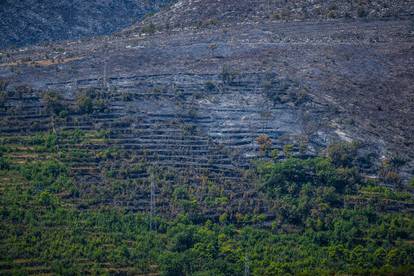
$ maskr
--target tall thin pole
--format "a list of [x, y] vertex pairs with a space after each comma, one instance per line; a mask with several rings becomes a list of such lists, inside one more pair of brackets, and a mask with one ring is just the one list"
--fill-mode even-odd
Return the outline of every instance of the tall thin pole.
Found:
[[104, 71], [103, 75], [104, 73], [103, 80], [103, 85], [105, 89], [108, 87], [107, 84], [107, 59], [105, 56], [104, 65]]
[[151, 180], [151, 184], [150, 201], [150, 231], [154, 230], [153, 229], [153, 218], [155, 210], [155, 186], [154, 179], [153, 175], [150, 176]]
[[247, 253], [246, 253], [245, 257], [244, 268], [244, 276], [250, 276], [250, 272], [249, 261]]

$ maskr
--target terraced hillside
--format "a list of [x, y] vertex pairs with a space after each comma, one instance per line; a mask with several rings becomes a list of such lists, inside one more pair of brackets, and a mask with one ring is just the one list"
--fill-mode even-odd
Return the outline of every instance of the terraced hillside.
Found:
[[[412, 27], [409, 19], [384, 21], [354, 22], [334, 21], [327, 23], [287, 23], [269, 22], [229, 27], [225, 31], [212, 29], [153, 34], [134, 34], [90, 40], [86, 43], [65, 43], [52, 48], [38, 47], [23, 51], [10, 51], [1, 67], [5, 89], [2, 99], [2, 118], [0, 130], [4, 137], [32, 135], [41, 132], [61, 133], [66, 131], [105, 132], [105, 141], [75, 142], [76, 147], [82, 152], [81, 156], [67, 160], [72, 166], [72, 174], [77, 178], [81, 194], [93, 193], [89, 185], [110, 187], [111, 177], [127, 183], [137, 181], [144, 184], [139, 188], [143, 193], [123, 194], [119, 199], [111, 192], [93, 204], [120, 204], [132, 210], [150, 210], [151, 167], [158, 166], [157, 197], [159, 202], [156, 212], [172, 211], [169, 203], [175, 188], [183, 185], [190, 187], [202, 202], [205, 195], [199, 183], [215, 182], [230, 203], [225, 206], [234, 213], [243, 209], [268, 212], [269, 208], [261, 198], [249, 196], [256, 193], [254, 185], [243, 172], [257, 156], [284, 158], [291, 154], [300, 156], [317, 155], [330, 144], [341, 141], [362, 143], [359, 157], [367, 175], [380, 175], [382, 159], [400, 159], [405, 161], [398, 171], [403, 182], [412, 176], [414, 114], [412, 92]], [[217, 218], [222, 209], [209, 209], [206, 202], [202, 210]], [[63, 147], [74, 147], [63, 140]], [[251, 197], [251, 205], [243, 199]]]
[[[1, 73], [11, 91], [22, 85], [32, 87], [38, 94], [49, 89], [58, 91], [64, 99], [73, 100], [85, 88], [97, 88], [109, 90], [132, 99], [130, 103], [117, 96], [116, 101], [109, 100], [110, 109], [105, 116], [134, 121], [139, 114], [151, 120], [151, 116], [160, 116], [166, 120], [182, 116], [190, 117], [197, 133], [228, 149], [236, 147], [241, 150], [240, 158], [250, 155], [251, 147], [259, 148], [254, 140], [262, 134], [268, 135], [276, 148], [280, 148], [287, 144], [293, 144], [299, 149], [300, 140], [309, 153], [316, 153], [319, 148], [336, 140], [361, 141], [371, 146], [379, 157], [384, 156], [403, 155], [412, 160], [413, 113], [412, 84], [412, 25], [410, 20], [390, 20], [386, 21], [334, 21], [318, 23], [287, 23], [271, 22], [253, 23], [243, 26], [236, 25], [217, 30], [213, 28], [184, 32], [180, 30], [149, 35], [139, 33], [91, 40], [87, 42], [62, 44], [54, 47], [37, 47], [22, 51], [9, 51], [3, 58]], [[404, 173], [411, 174], [408, 166]], [[88, 128], [100, 126], [87, 124]], [[28, 123], [34, 123], [29, 116]]]
[[194, 1], [182, 1], [118, 33], [106, 36], [0, 51], [0, 274], [44, 274], [209, 275], [370, 274], [409, 273], [413, 267], [414, 83], [414, 26], [410, 1]]

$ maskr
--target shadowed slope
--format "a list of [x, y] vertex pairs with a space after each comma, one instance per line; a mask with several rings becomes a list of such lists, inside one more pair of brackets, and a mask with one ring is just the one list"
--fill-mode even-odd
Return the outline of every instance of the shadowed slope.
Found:
[[15, 46], [21, 46], [40, 42], [70, 39], [76, 39], [81, 37], [108, 34], [126, 27], [140, 20], [147, 14], [158, 11], [161, 7], [172, 2], [168, 0], [154, 0], [136, 1], [132, 0], [122, 1], [101, 1], [97, 0], [89, 1], [83, 1], [79, 0], [71, 1], [49, 1], [27, 0], [21, 1], [5, 0], [0, 2], [0, 48]]

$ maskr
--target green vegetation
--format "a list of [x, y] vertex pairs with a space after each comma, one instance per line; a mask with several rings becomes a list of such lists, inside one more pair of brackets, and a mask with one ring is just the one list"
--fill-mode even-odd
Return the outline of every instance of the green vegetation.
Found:
[[148, 24], [143, 26], [141, 30], [142, 32], [143, 33], [151, 35], [155, 33], [157, 30], [157, 28], [152, 22]]
[[213, 84], [215, 83], [211, 81], [207, 81], [206, 83], [205, 81], [205, 89], [209, 92], [215, 91], [217, 88], [215, 84]]
[[368, 14], [365, 7], [363, 6], [359, 6], [357, 9], [357, 13], [358, 17], [366, 17]]
[[231, 67], [228, 65], [224, 65], [222, 68], [221, 77], [224, 84], [230, 84], [236, 79], [239, 74], [239, 72], [235, 70]]
[[0, 91], [5, 91], [9, 84], [10, 83], [6, 80], [2, 79], [0, 79]]
[[45, 110], [49, 113], [53, 115], [58, 115], [62, 117], [65, 117], [65, 113], [66, 115], [68, 111], [68, 108], [65, 103], [63, 98], [59, 92], [55, 91], [47, 91], [43, 93], [42, 98], [45, 106]]
[[413, 187], [414, 189], [414, 177], [410, 180], [409, 185], [412, 189]]
[[107, 109], [108, 101], [104, 92], [103, 94], [102, 91], [98, 89], [82, 89], [78, 91], [78, 93], [76, 99], [77, 108], [79, 112], [87, 114], [90, 114], [96, 111], [97, 112], [103, 112]]
[[[257, 184], [256, 196], [269, 203], [270, 209], [265, 212], [250, 213], [228, 209], [216, 217], [205, 218], [197, 211], [201, 203], [196, 191], [176, 184], [170, 193], [172, 207], [181, 210], [174, 219], [167, 215], [150, 217], [148, 212], [135, 212], [112, 204], [92, 205], [104, 194], [97, 190], [92, 199], [82, 194], [94, 187], [82, 188], [71, 173], [71, 160], [87, 154], [110, 162], [120, 159], [118, 148], [110, 147], [88, 151], [79, 146], [95, 141], [100, 142], [108, 136], [108, 132], [84, 132], [77, 130], [58, 133], [45, 133], [18, 139], [31, 149], [33, 161], [17, 162], [14, 156], [16, 149], [12, 139], [2, 141], [0, 152], [0, 272], [13, 274], [39, 273], [51, 273], [67, 275], [90, 273], [95, 274], [128, 273], [132, 274], [159, 273], [163, 275], [242, 275], [247, 268], [253, 275], [315, 275], [346, 274], [405, 275], [414, 270], [414, 221], [412, 213], [408, 207], [414, 204], [412, 193], [406, 191], [396, 190], [365, 181], [359, 173], [354, 152], [356, 145], [333, 145], [328, 150], [328, 157], [301, 159], [291, 157], [279, 161], [277, 151], [271, 153], [273, 161], [258, 161], [250, 173]], [[223, 189], [205, 178], [207, 193], [206, 200], [211, 208], [230, 205], [231, 198], [223, 194]], [[137, 163], [134, 167], [113, 170], [113, 176], [147, 171], [145, 163]], [[110, 196], [114, 198], [130, 184], [112, 178]], [[60, 146], [63, 140], [78, 149], [66, 150]], [[393, 206], [399, 206], [397, 212], [387, 210]]]
[[[56, 116], [60, 118], [67, 118], [69, 114], [73, 114], [75, 112], [86, 114], [90, 114], [96, 111], [99, 112], [104, 112], [107, 107], [107, 100], [105, 96], [100, 89], [82, 89], [78, 91], [76, 98], [75, 107], [69, 99], [65, 99], [62, 94], [57, 91], [51, 91], [51, 90], [43, 92], [42, 96], [42, 100], [44, 104], [44, 109], [49, 115]], [[25, 93], [24, 91], [21, 91], [20, 94]]]

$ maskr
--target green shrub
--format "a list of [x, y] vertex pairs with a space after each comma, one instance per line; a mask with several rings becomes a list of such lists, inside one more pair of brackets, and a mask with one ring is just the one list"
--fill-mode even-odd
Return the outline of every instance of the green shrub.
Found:
[[337, 15], [336, 11], [332, 10], [331, 10], [327, 13], [327, 17], [330, 18], [336, 18], [337, 16]]
[[77, 107], [79, 112], [89, 114], [93, 113], [94, 111], [103, 112], [107, 109], [108, 103], [105, 92], [97, 89], [83, 89], [78, 91], [78, 93], [76, 97], [76, 101]]
[[44, 191], [40, 193], [38, 197], [39, 203], [45, 206], [49, 207], [53, 207], [56, 203], [56, 199], [54, 195], [47, 191]]
[[356, 160], [358, 147], [359, 147], [357, 143], [335, 143], [337, 144], [333, 144], [328, 147], [328, 156], [333, 164], [338, 167], [340, 166], [345, 167], [350, 167], [355, 166], [355, 162]]
[[412, 188], [414, 188], [414, 177], [410, 179], [412, 180], [409, 181], [409, 186]]
[[164, 276], [170, 276], [185, 275], [184, 271], [185, 261], [179, 253], [167, 252], [165, 252], [159, 256], [160, 270], [161, 268], [162, 274]]
[[9, 84], [9, 81], [2, 79], [0, 79], [0, 91], [5, 91], [7, 88]]
[[[272, 103], [276, 104], [293, 103], [297, 105], [301, 104], [307, 100], [308, 98], [305, 88], [299, 89], [297, 84], [292, 81], [288, 79], [275, 79], [275, 77], [272, 73], [268, 73], [265, 80], [262, 82], [262, 86], [263, 92], [266, 97], [271, 100]], [[291, 87], [296, 88], [291, 90]]]
[[226, 213], [222, 213], [224, 214], [221, 214], [219, 218], [219, 222], [222, 224], [226, 224], [229, 218], [228, 214]]
[[184, 200], [188, 200], [189, 198], [188, 192], [186, 188], [181, 186], [180, 186], [176, 188], [175, 188], [173, 193], [173, 197], [175, 201]]
[[0, 90], [0, 107], [2, 107], [6, 104], [7, 98], [7, 92], [3, 91]]
[[366, 17], [368, 14], [365, 8], [366, 7], [360, 6], [357, 8], [357, 13], [358, 17]]
[[271, 152], [271, 155], [272, 159], [277, 160], [279, 157], [279, 150], [275, 149], [274, 148]]
[[76, 100], [77, 105], [80, 112], [90, 114], [93, 112], [93, 100], [90, 96], [86, 95], [82, 94], [84, 95], [79, 95]]
[[156, 26], [152, 23], [152, 22], [148, 24], [143, 26], [141, 30], [143, 32], [141, 33], [150, 34], [154, 34], [157, 30]]
[[58, 137], [55, 133], [49, 132], [51, 133], [39, 133], [32, 137], [31, 138], [29, 142], [32, 145], [37, 146], [39, 146], [35, 149], [40, 151], [47, 150], [54, 150], [55, 148], [58, 143]]
[[60, 115], [58, 114], [62, 112], [68, 110], [63, 98], [57, 91], [47, 91], [43, 93], [42, 98], [43, 101], [47, 112], [56, 115]]
[[211, 92], [215, 90], [216, 89], [216, 85], [211, 81], [207, 81], [206, 83], [205, 81], [205, 87], [207, 91]]
[[8, 159], [0, 155], [0, 170], [6, 170], [10, 169], [10, 163]]
[[221, 77], [224, 84], [231, 84], [236, 78], [239, 74], [238, 72], [233, 69], [229, 66], [228, 65], [224, 65], [222, 68]]
[[219, 19], [214, 18], [212, 19], [206, 20], [202, 22], [202, 26], [204, 27], [213, 26], [219, 25], [220, 23]]
[[54, 189], [58, 189], [62, 186], [70, 184], [66, 178], [68, 172], [68, 168], [63, 164], [57, 161], [51, 160], [47, 161], [41, 161], [31, 162], [20, 166], [19, 170], [24, 177], [28, 180], [33, 182], [38, 190], [42, 190], [50, 188]]
[[285, 158], [290, 158], [292, 154], [294, 147], [292, 144], [286, 144], [285, 146], [284, 144], [283, 151], [283, 152], [285, 156]]

